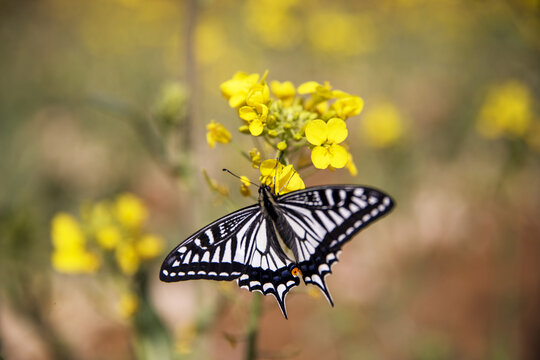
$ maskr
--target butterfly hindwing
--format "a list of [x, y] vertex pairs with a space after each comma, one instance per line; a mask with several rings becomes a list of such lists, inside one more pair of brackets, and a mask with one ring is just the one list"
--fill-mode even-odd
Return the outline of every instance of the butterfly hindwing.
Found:
[[377, 190], [364, 187], [346, 186], [327, 186], [310, 188], [285, 195], [279, 199], [279, 204], [285, 217], [296, 235], [297, 245], [296, 258], [306, 284], [312, 283], [319, 287], [333, 306], [333, 301], [324, 280], [325, 276], [331, 273], [331, 266], [337, 261], [343, 244], [348, 241], [357, 233], [371, 223], [389, 212], [393, 206], [393, 201], [389, 196]]

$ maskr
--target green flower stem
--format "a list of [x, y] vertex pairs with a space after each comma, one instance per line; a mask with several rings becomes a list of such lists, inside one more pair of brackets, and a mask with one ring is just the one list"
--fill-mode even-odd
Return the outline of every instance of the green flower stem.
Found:
[[148, 273], [144, 272], [137, 277], [136, 281], [138, 285], [139, 299], [139, 308], [134, 316], [133, 323], [135, 330], [135, 354], [137, 359], [144, 360], [152, 360], [171, 359], [174, 357], [171, 337], [167, 329], [159, 316], [156, 312], [149, 297], [148, 288]]
[[252, 360], [256, 359], [257, 355], [257, 340], [261, 313], [262, 295], [258, 293], [254, 293], [252, 302], [251, 307], [250, 316], [248, 326], [247, 339], [245, 359], [248, 360]]

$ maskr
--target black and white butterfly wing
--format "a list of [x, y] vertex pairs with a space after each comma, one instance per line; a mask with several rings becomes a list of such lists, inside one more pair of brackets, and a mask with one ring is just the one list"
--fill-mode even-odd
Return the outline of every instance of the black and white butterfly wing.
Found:
[[237, 279], [239, 286], [252, 291], [257, 291], [275, 296], [284, 315], [286, 318], [285, 297], [289, 290], [300, 283], [300, 277], [293, 275], [292, 269], [296, 266], [294, 262], [288, 258], [279, 245], [274, 228], [263, 216], [259, 205], [253, 205], [234, 212], [214, 222], [192, 235], [178, 246], [167, 256], [162, 265], [160, 273], [160, 280], [167, 282], [171, 282], [195, 279], [230, 280]]
[[354, 235], [374, 221], [388, 213], [393, 207], [393, 201], [389, 196], [375, 189], [364, 187], [342, 185], [344, 186], [328, 186], [314, 187], [286, 194], [278, 199], [279, 206], [286, 220], [296, 236], [296, 242], [292, 249], [305, 283], [318, 285], [332, 306], [333, 302], [324, 280], [325, 276], [331, 273], [331, 266], [337, 261], [343, 244], [351, 239]]

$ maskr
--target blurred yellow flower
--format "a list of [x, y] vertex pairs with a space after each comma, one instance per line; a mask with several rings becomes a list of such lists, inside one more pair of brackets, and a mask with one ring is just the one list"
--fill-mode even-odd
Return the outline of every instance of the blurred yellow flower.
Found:
[[126, 292], [121, 295], [118, 306], [118, 311], [120, 315], [124, 318], [129, 318], [133, 316], [137, 310], [139, 305], [139, 300], [136, 294], [132, 292]]
[[105, 249], [110, 250], [115, 248], [119, 244], [122, 239], [122, 235], [120, 231], [116, 226], [112, 225], [106, 225], [106, 226], [99, 228], [96, 234], [96, 239], [99, 245]]
[[377, 148], [382, 148], [394, 145], [403, 135], [404, 129], [402, 116], [396, 107], [389, 103], [383, 103], [376, 105], [367, 111], [361, 124], [362, 134], [368, 145]]
[[304, 83], [303, 83], [297, 88], [298, 93], [302, 95], [315, 93], [318, 90], [316, 89], [322, 86], [317, 82], [313, 81], [309, 81]]
[[299, 0], [248, 0], [245, 5], [245, 14], [244, 19], [250, 32], [256, 35], [263, 44], [269, 47], [277, 49], [286, 49], [297, 43], [301, 38], [301, 31], [299, 19], [296, 18], [294, 11], [295, 6], [299, 3]]
[[81, 210], [81, 216], [82, 220], [88, 227], [90, 233], [94, 233], [98, 232], [100, 228], [110, 225], [114, 220], [114, 215], [112, 211], [110, 202], [106, 201], [98, 201], [98, 202], [91, 204], [83, 206]]
[[116, 260], [119, 267], [121, 271], [125, 274], [130, 276], [135, 274], [139, 268], [140, 262], [136, 249], [132, 240], [127, 241], [122, 243], [117, 246], [115, 253]]
[[208, 186], [214, 191], [222, 195], [223, 196], [228, 196], [229, 192], [226, 186], [223, 185], [218, 183], [215, 179], [210, 178], [210, 177], [205, 169], [202, 170], [204, 178]]
[[261, 162], [261, 153], [256, 149], [258, 148], [252, 148], [249, 153], [250, 158], [252, 165], [253, 168], [258, 168]]
[[207, 130], [206, 139], [207, 137], [207, 143], [209, 144], [210, 148], [214, 147], [216, 143], [220, 143], [225, 144], [229, 143], [231, 139], [231, 135], [229, 131], [222, 124], [218, 123], [211, 119], [211, 122], [206, 126]]
[[247, 197], [250, 196], [251, 196], [251, 191], [249, 187], [252, 184], [246, 176], [241, 176], [240, 178], [241, 182], [241, 186], [240, 190], [242, 195]]
[[244, 72], [238, 72], [234, 74], [233, 78], [224, 82], [220, 86], [220, 88], [224, 97], [229, 100], [229, 104], [232, 108], [236, 108], [240, 106], [245, 103], [247, 95], [252, 87], [258, 82], [259, 78], [259, 74], [254, 73], [252, 74], [248, 74]]
[[512, 80], [503, 84], [492, 87], [489, 91], [480, 112], [476, 123], [478, 132], [483, 136], [487, 138], [496, 138], [504, 136], [513, 137], [523, 137], [529, 128], [533, 117], [532, 102], [532, 96], [527, 86], [519, 81]]
[[75, 274], [80, 273], [92, 273], [97, 271], [100, 265], [99, 259], [97, 256], [86, 249], [86, 239], [79, 224], [75, 218], [68, 214], [64, 213], [57, 213], [52, 220], [51, 229], [51, 235], [54, 248], [51, 258], [51, 262], [54, 268], [59, 272]]
[[56, 249], [65, 250], [84, 247], [86, 240], [79, 223], [74, 217], [66, 213], [60, 212], [54, 216], [52, 222], [51, 235], [53, 244]]
[[146, 207], [141, 199], [130, 193], [124, 193], [117, 197], [114, 209], [116, 217], [120, 224], [129, 229], [137, 229], [143, 226], [147, 218], [148, 212]]
[[353, 159], [352, 154], [348, 153], [348, 158], [347, 162], [345, 166], [349, 172], [351, 176], [356, 176], [358, 171]]
[[315, 51], [334, 56], [351, 56], [369, 52], [373, 50], [375, 46], [377, 29], [370, 16], [359, 14], [351, 14], [343, 12], [325, 10], [311, 13], [307, 20], [307, 35], [310, 43]]
[[69, 274], [94, 273], [100, 268], [100, 260], [96, 255], [82, 248], [81, 249], [61, 250], [56, 250], [52, 253], [51, 262], [56, 271]]
[[336, 168], [341, 168], [345, 166], [348, 160], [348, 153], [346, 149], [339, 144], [347, 138], [348, 132], [345, 122], [339, 118], [332, 118], [327, 123], [319, 119], [311, 121], [307, 124], [305, 131], [306, 138], [308, 142], [316, 146], [312, 149], [311, 158], [314, 166], [319, 169], [325, 169], [329, 166]]
[[357, 115], [362, 111], [364, 104], [363, 99], [358, 96], [349, 96], [337, 99], [332, 105], [332, 107], [336, 112], [337, 116], [345, 120], [350, 117]]
[[298, 173], [291, 164], [285, 166], [274, 159], [270, 159], [262, 162], [260, 168], [261, 175], [260, 178], [260, 182], [271, 187], [276, 193], [281, 195], [296, 190], [304, 189], [305, 185]]
[[160, 255], [163, 251], [164, 247], [164, 243], [163, 239], [155, 235], [151, 234], [145, 234], [139, 239], [135, 242], [135, 246], [136, 252], [138, 256], [141, 260], [147, 260], [152, 259]]
[[282, 100], [287, 106], [290, 102], [295, 96], [296, 92], [295, 88], [292, 82], [288, 81], [283, 82], [275, 81], [271, 81], [270, 86], [272, 92], [277, 98]]
[[229, 42], [227, 38], [228, 32], [224, 30], [220, 24], [212, 19], [204, 19], [204, 15], [202, 20], [197, 22], [195, 39], [196, 47], [195, 46], [197, 60], [204, 65], [210, 65], [219, 62], [229, 50]]
[[316, 97], [323, 99], [331, 99], [337, 96], [340, 96], [344, 93], [340, 91], [332, 91], [332, 87], [329, 82], [325, 81], [324, 84], [320, 84], [314, 81], [309, 81], [300, 85], [297, 90], [300, 95], [312, 94], [315, 98]]
[[180, 354], [185, 355], [192, 353], [193, 349], [193, 345], [196, 339], [197, 335], [197, 329], [194, 324], [190, 324], [182, 329], [177, 336], [178, 340], [176, 341], [175, 346], [176, 351]]

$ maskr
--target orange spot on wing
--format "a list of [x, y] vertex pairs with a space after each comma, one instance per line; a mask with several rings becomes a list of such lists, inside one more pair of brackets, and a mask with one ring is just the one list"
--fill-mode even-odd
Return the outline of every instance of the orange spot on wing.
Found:
[[295, 267], [291, 270], [291, 274], [296, 277], [298, 277], [302, 275], [302, 274], [301, 270], [297, 267]]

